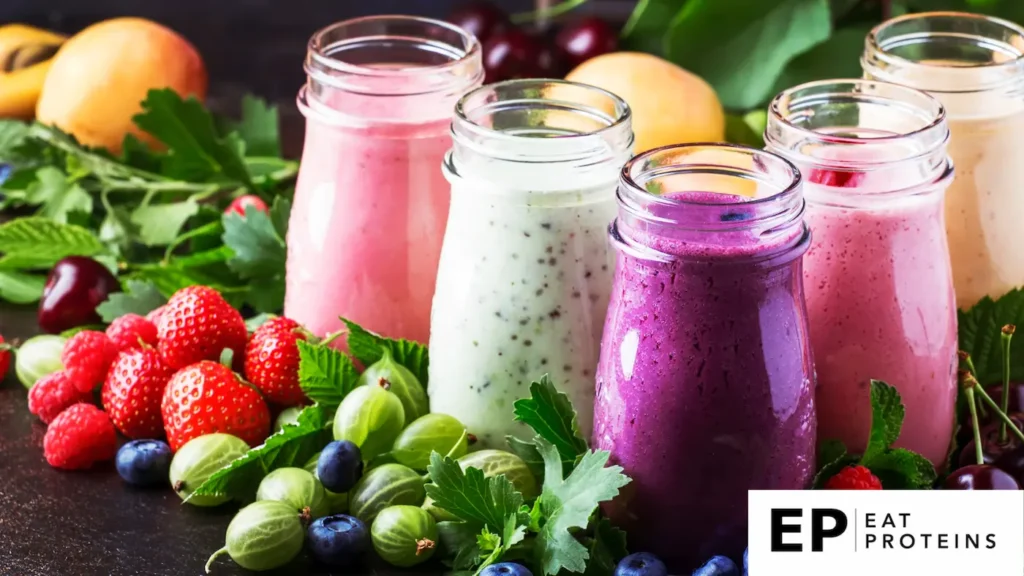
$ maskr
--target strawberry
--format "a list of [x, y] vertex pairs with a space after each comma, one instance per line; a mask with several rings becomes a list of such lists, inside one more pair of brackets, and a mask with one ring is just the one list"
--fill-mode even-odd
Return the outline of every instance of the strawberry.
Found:
[[62, 352], [61, 359], [65, 370], [76, 373], [72, 380], [81, 392], [90, 392], [103, 382], [117, 352], [115, 346], [103, 332], [85, 330], [79, 332], [66, 342]]
[[149, 321], [155, 325], [158, 325], [161, 316], [166, 308], [166, 305], [157, 308], [149, 312], [144, 318]]
[[96, 462], [112, 459], [117, 451], [117, 439], [115, 429], [107, 415], [95, 406], [85, 403], [78, 403], [69, 407], [58, 415], [49, 426], [44, 437], [44, 455], [48, 463], [53, 467], [72, 470], [88, 468]]
[[173, 375], [164, 392], [161, 405], [164, 428], [171, 448], [175, 451], [191, 439], [203, 435], [220, 432], [235, 435], [253, 446], [260, 445], [269, 434], [270, 414], [267, 405], [255, 388], [243, 381], [227, 367], [212, 361], [201, 361], [180, 370]]
[[10, 366], [11, 355], [10, 351], [14, 348], [9, 344], [5, 343], [3, 336], [0, 334], [0, 381], [4, 378]]
[[154, 347], [158, 342], [156, 325], [138, 314], [129, 313], [115, 319], [106, 330], [106, 334], [113, 344], [116, 350], [121, 351], [140, 347], [144, 344]]
[[161, 409], [162, 395], [174, 371], [163, 363], [159, 354], [154, 348], [146, 347], [127, 350], [120, 353], [109, 371], [101, 391], [102, 404], [117, 429], [128, 438], [135, 439], [159, 438], [163, 432]]
[[254, 333], [246, 349], [245, 358], [245, 376], [269, 401], [286, 406], [295, 406], [305, 402], [305, 395], [299, 385], [298, 373], [299, 363], [298, 340], [305, 340], [311, 335], [295, 321], [284, 317], [276, 317], [262, 324]]
[[50, 423], [62, 412], [71, 405], [91, 401], [91, 391], [80, 391], [80, 387], [72, 381], [79, 374], [61, 370], [40, 378], [32, 387], [28, 394], [28, 406], [30, 413], [36, 415], [45, 423]]
[[233, 200], [224, 212], [226, 214], [236, 213], [244, 217], [247, 207], [251, 206], [257, 210], [266, 213], [270, 212], [267, 205], [260, 197], [253, 195], [243, 195]]
[[248, 335], [244, 320], [239, 312], [224, 300], [216, 290], [205, 286], [190, 286], [180, 290], [173, 295], [160, 315], [157, 324], [159, 341], [158, 349], [165, 364], [175, 369], [180, 369], [203, 360], [218, 360], [226, 347], [233, 351], [236, 365], [241, 366]]
[[863, 466], [847, 466], [826, 482], [824, 488], [830, 490], [882, 490], [883, 488], [880, 480], [867, 468]]

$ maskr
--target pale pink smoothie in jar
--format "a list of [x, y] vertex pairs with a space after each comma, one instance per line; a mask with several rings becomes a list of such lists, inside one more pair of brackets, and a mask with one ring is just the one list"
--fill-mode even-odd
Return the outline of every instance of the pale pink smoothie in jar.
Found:
[[426, 342], [429, 336], [430, 310], [449, 203], [449, 185], [440, 168], [445, 154], [451, 146], [450, 123], [455, 103], [464, 93], [481, 84], [483, 75], [479, 43], [467, 32], [444, 22], [405, 16], [377, 16], [346, 21], [322, 29], [311, 38], [305, 65], [308, 81], [298, 96], [298, 106], [307, 119], [306, 138], [289, 226], [285, 313], [320, 336], [341, 328], [341, 315], [383, 335]]
[[885, 381], [899, 390], [907, 413], [897, 445], [920, 453], [938, 467], [944, 462], [952, 434], [956, 393], [957, 320], [950, 261], [943, 216], [943, 196], [952, 179], [953, 168], [946, 151], [949, 134], [942, 105], [923, 92], [887, 83], [867, 80], [834, 80], [795, 86], [776, 97], [770, 108], [766, 140], [768, 149], [790, 158], [805, 175], [806, 218], [813, 238], [805, 260], [805, 286], [812, 348], [818, 380], [817, 399], [819, 440], [840, 440], [853, 452], [862, 453], [869, 437], [871, 421], [869, 386], [872, 379]]

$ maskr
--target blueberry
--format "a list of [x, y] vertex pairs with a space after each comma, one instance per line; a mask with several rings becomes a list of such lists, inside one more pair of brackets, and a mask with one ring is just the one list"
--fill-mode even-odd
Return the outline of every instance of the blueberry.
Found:
[[116, 454], [116, 468], [120, 476], [130, 484], [141, 486], [150, 486], [168, 483], [170, 465], [172, 458], [172, 453], [167, 443], [157, 440], [133, 440], [123, 445]]
[[630, 555], [622, 559], [615, 569], [614, 576], [667, 576], [667, 570], [665, 564], [656, 556], [650, 553], [644, 552], [638, 552]]
[[0, 163], [0, 184], [3, 184], [13, 172], [13, 168], [8, 164]]
[[481, 572], [479, 576], [533, 576], [531, 571], [524, 566], [516, 563], [508, 562], [503, 562], [490, 565]]
[[362, 556], [369, 546], [369, 535], [365, 524], [360, 520], [352, 516], [341, 514], [319, 518], [310, 525], [307, 531], [307, 546], [312, 556], [319, 562], [328, 566], [343, 567], [353, 564]]
[[693, 572], [691, 576], [740, 576], [739, 570], [734, 562], [728, 558], [723, 556], [714, 556], [705, 564]]
[[737, 212], [728, 212], [720, 215], [720, 220], [724, 222], [733, 221], [743, 221], [749, 219], [750, 215], [745, 213]]
[[363, 474], [363, 464], [360, 448], [353, 442], [345, 440], [331, 442], [322, 450], [317, 463], [317, 476], [325, 488], [331, 492], [340, 493], [349, 492]]
[[743, 557], [743, 576], [748, 576], [749, 572], [748, 563], [748, 555], [749, 549], [745, 549]]

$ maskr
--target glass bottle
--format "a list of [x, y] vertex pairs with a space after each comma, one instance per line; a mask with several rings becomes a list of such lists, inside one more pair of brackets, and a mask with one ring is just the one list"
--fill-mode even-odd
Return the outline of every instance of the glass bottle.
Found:
[[871, 414], [869, 387], [871, 379], [884, 381], [898, 389], [907, 413], [896, 445], [916, 451], [940, 466], [945, 460], [953, 428], [956, 387], [957, 320], [949, 256], [943, 220], [943, 196], [953, 177], [953, 168], [945, 149], [949, 136], [942, 104], [923, 92], [893, 84], [869, 80], [836, 80], [805, 84], [782, 92], [771, 102], [766, 133], [767, 148], [791, 159], [806, 178], [807, 220], [814, 237], [805, 261], [806, 295], [818, 381], [817, 400], [820, 440], [842, 440], [851, 452], [862, 453], [870, 436]]
[[307, 119], [305, 143], [289, 227], [285, 313], [319, 335], [341, 329], [340, 315], [384, 335], [426, 342], [429, 334], [429, 314], [449, 201], [449, 188], [439, 168], [451, 143], [449, 127], [454, 106], [460, 97], [483, 81], [480, 45], [472, 35], [444, 22], [405, 16], [377, 16], [340, 22], [316, 32], [310, 41], [305, 66], [309, 80], [299, 93], [298, 106]]
[[1019, 189], [1024, 179], [1024, 27], [1005, 20], [975, 14], [941, 12], [914, 14], [892, 19], [876, 27], [868, 37], [862, 63], [867, 78], [884, 80], [927, 91], [945, 106], [951, 138], [949, 152], [958, 173], [945, 197], [945, 216], [957, 302], [962, 309], [973, 305], [986, 296], [996, 298], [1024, 283], [1024, 251], [1018, 250], [1020, 224], [1024, 217], [1024, 196]]
[[620, 98], [595, 87], [555, 80], [515, 80], [482, 87], [466, 96], [457, 106], [453, 127], [454, 145], [444, 164], [453, 192], [432, 311], [430, 380], [429, 389], [432, 410], [457, 416], [485, 447], [505, 447], [505, 435], [533, 436], [529, 429], [513, 420], [513, 400], [529, 395], [530, 382], [548, 373], [558, 389], [568, 394], [578, 412], [580, 429], [590, 433], [594, 391], [594, 373], [613, 271], [610, 250], [604, 232], [615, 211], [615, 186], [619, 170], [630, 154], [632, 138], [629, 108]]
[[665, 559], [672, 573], [687, 573], [713, 554], [741, 557], [747, 540], [747, 492], [751, 489], [804, 489], [815, 473], [815, 421], [813, 371], [804, 298], [801, 261], [811, 239], [803, 220], [804, 207], [800, 174], [793, 164], [771, 153], [739, 146], [696, 144], [664, 147], [643, 153], [626, 164], [618, 190], [619, 212], [608, 233], [619, 254], [598, 367], [594, 440], [633, 480], [605, 510], [614, 522], [629, 532], [631, 549], [650, 550]]

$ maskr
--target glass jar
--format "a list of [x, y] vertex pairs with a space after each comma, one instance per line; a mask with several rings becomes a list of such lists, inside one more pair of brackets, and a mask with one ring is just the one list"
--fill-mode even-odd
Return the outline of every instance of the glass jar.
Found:
[[941, 104], [923, 92], [889, 83], [867, 80], [835, 80], [799, 85], [780, 94], [771, 102], [766, 133], [767, 149], [789, 157], [804, 173], [807, 217], [814, 239], [805, 261], [806, 295], [818, 381], [817, 402], [821, 440], [841, 440], [853, 453], [862, 453], [870, 435], [871, 415], [869, 384], [872, 379], [885, 381], [899, 390], [907, 414], [896, 446], [912, 449], [941, 467], [945, 459], [952, 434], [956, 389], [957, 317], [943, 216], [943, 197], [954, 173], [945, 149], [949, 136]]
[[643, 153], [626, 164], [618, 190], [619, 210], [609, 232], [618, 257], [598, 369], [593, 442], [633, 479], [618, 498], [604, 508], [613, 521], [629, 533], [631, 549], [650, 550], [665, 559], [672, 573], [687, 573], [713, 554], [741, 557], [747, 541], [747, 491], [753, 489], [802, 489], [808, 487], [815, 472], [815, 423], [813, 369], [804, 299], [801, 261], [809, 243], [799, 171], [786, 160], [768, 152], [723, 144], [670, 146]]
[[951, 135], [949, 152], [958, 173], [946, 196], [945, 218], [958, 306], [966, 309], [986, 296], [996, 298], [1024, 284], [1024, 251], [1019, 250], [1020, 224], [1024, 217], [1024, 194], [1019, 190], [1024, 179], [1024, 27], [1004, 20], [974, 14], [943, 12], [914, 14], [890, 20], [876, 27], [868, 37], [862, 63], [866, 77], [893, 82], [929, 92], [945, 106]]
[[285, 313], [320, 336], [341, 329], [340, 315], [384, 335], [426, 342], [429, 335], [430, 308], [448, 208], [449, 190], [440, 168], [451, 141], [449, 129], [454, 105], [461, 96], [482, 82], [481, 48], [473, 36], [449, 24], [428, 19], [400, 16], [377, 16], [341, 22], [318, 31], [310, 41], [305, 67], [309, 79], [298, 95], [298, 106], [307, 119], [305, 143], [289, 227]]
[[619, 170], [629, 156], [633, 140], [628, 106], [620, 98], [595, 87], [555, 80], [516, 80], [485, 86], [469, 94], [458, 104], [453, 125], [454, 145], [445, 162], [452, 198], [432, 312], [429, 392], [432, 410], [452, 415], [463, 421], [484, 447], [505, 447], [505, 435], [533, 436], [527, 427], [513, 420], [513, 401], [529, 395], [529, 383], [548, 373], [556, 387], [567, 394], [578, 412], [580, 430], [590, 434], [595, 370], [612, 277], [612, 260], [604, 231], [615, 212], [615, 186]]

